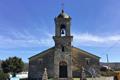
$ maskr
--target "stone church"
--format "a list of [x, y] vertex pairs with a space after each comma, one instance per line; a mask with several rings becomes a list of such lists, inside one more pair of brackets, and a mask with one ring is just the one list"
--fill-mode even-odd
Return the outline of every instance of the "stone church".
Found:
[[56, 80], [72, 80], [72, 78], [75, 78], [80, 77], [81, 73], [81, 68], [83, 67], [87, 70], [85, 71], [89, 71], [89, 68], [92, 67], [93, 67], [96, 72], [99, 68], [99, 61], [100, 57], [97, 56], [86, 51], [80, 49], [73, 46], [72, 47], [73, 36], [71, 34], [71, 29], [70, 31], [71, 23], [71, 17], [64, 12], [64, 10], [62, 10], [60, 14], [54, 19], [55, 23], [55, 36], [53, 36], [53, 39], [55, 43], [55, 46], [52, 47], [31, 57], [29, 59], [29, 75], [28, 73], [29, 80], [41, 80], [42, 77], [44, 72], [44, 68], [47, 68], [48, 77], [53, 79]]

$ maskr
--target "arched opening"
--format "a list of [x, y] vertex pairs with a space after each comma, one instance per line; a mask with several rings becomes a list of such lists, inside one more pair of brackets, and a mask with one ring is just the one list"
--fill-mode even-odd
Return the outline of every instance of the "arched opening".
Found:
[[61, 61], [59, 64], [59, 77], [62, 78], [67, 78], [68, 76], [67, 67], [67, 63], [65, 61]]
[[63, 25], [62, 23], [60, 29], [61, 27], [60, 31], [61, 29], [61, 36], [65, 36], [66, 35], [66, 31], [64, 23]]

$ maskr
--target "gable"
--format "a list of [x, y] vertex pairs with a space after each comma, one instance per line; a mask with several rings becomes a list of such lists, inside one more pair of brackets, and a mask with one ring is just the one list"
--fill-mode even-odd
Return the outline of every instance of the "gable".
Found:
[[29, 58], [29, 60], [34, 60], [32, 59], [40, 58], [41, 56], [41, 58], [48, 55], [53, 55], [54, 49], [54, 47], [50, 48], [37, 54]]
[[89, 56], [96, 59], [100, 59], [100, 57], [88, 52], [78, 48], [74, 47], [72, 48], [73, 54], [77, 52], [77, 53]]

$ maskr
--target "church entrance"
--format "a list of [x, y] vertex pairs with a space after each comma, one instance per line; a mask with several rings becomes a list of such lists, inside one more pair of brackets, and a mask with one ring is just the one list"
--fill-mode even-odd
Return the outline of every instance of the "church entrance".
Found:
[[59, 77], [62, 78], [67, 78], [68, 76], [68, 75], [67, 72], [68, 74], [67, 69], [67, 63], [65, 61], [61, 61], [59, 64]]

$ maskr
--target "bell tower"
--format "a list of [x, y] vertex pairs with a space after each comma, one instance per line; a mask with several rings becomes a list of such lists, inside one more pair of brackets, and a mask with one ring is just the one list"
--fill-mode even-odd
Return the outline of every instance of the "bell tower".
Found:
[[[70, 36], [70, 29], [71, 21], [70, 23], [71, 19], [70, 16], [68, 16], [65, 12], [64, 14], [64, 10], [62, 10], [60, 14], [59, 13], [58, 17], [55, 18], [55, 27], [56, 25], [55, 30], [55, 35], [58, 36], [63, 36], [63, 35], [66, 36]], [[65, 34], [66, 35], [64, 35], [64, 34]]]
[[56, 17], [55, 18], [55, 36], [53, 36], [53, 37], [55, 44], [54, 60], [54, 79], [56, 80], [60, 80], [64, 78], [64, 80], [72, 80], [72, 64], [71, 49], [71, 44], [73, 37], [73, 35], [72, 37], [70, 31], [71, 21], [71, 17], [64, 12], [64, 10], [62, 10], [60, 14]]
[[55, 40], [55, 45], [56, 47], [60, 47], [60, 45], [63, 46], [67, 46], [71, 47], [71, 43], [73, 38], [73, 36], [71, 36], [70, 28], [71, 24], [71, 17], [64, 12], [64, 10], [62, 10], [60, 14], [56, 17], [55, 17], [54, 21], [55, 19], [55, 36], [53, 36], [54, 42]]

